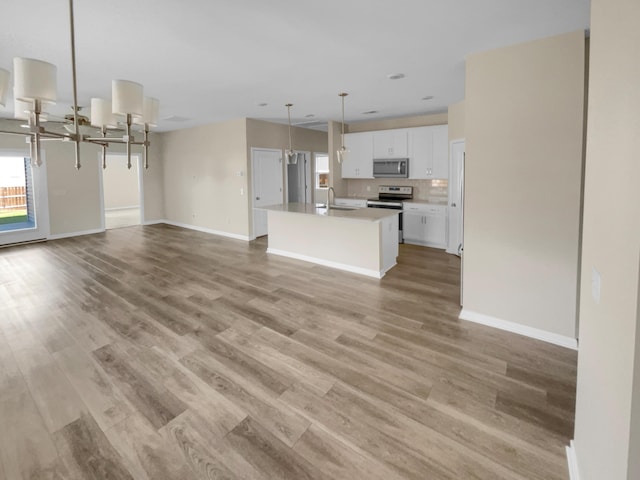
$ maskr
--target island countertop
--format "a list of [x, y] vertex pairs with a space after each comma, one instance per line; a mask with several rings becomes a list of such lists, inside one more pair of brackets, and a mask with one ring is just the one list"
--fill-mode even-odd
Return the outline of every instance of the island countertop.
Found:
[[388, 209], [370, 208], [341, 209], [341, 207], [327, 209], [326, 207], [320, 207], [315, 204], [295, 203], [290, 203], [261, 207], [265, 210], [270, 211], [319, 216], [338, 218], [352, 221], [367, 222], [375, 222], [389, 217], [398, 215], [401, 211]]

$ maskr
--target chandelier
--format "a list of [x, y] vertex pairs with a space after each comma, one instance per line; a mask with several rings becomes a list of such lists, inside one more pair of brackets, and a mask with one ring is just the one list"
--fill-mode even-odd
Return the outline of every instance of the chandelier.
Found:
[[[42, 165], [41, 148], [41, 141], [65, 141], [73, 143], [75, 147], [75, 167], [80, 170], [80, 143], [85, 142], [100, 146], [102, 150], [102, 167], [106, 168], [107, 147], [111, 144], [126, 144], [128, 168], [131, 168], [132, 146], [142, 146], [143, 151], [144, 167], [148, 168], [149, 131], [151, 126], [157, 126], [159, 111], [159, 100], [143, 96], [143, 85], [127, 80], [112, 80], [112, 101], [99, 98], [91, 98], [91, 116], [90, 120], [80, 114], [77, 97], [77, 85], [74, 16], [73, 0], [69, 0], [70, 40], [73, 97], [72, 114], [65, 117], [71, 122], [65, 125], [66, 132], [62, 133], [46, 129], [40, 122], [47, 122], [46, 106], [55, 104], [57, 100], [57, 69], [55, 65], [39, 60], [24, 58], [14, 58], [13, 68], [14, 117], [28, 121], [28, 131], [0, 130], [2, 134], [26, 136], [30, 147], [31, 162], [34, 167]], [[0, 68], [0, 106], [5, 107], [9, 88], [10, 72]], [[143, 141], [136, 141], [131, 128], [138, 124], [143, 130]]]

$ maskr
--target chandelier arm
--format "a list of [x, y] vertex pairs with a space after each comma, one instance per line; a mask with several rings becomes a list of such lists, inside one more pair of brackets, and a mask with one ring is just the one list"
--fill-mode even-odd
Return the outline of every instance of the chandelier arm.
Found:
[[23, 136], [29, 136], [33, 134], [30, 132], [20, 132], [4, 130], [0, 130], [0, 134], [14, 135]]
[[68, 134], [61, 134], [59, 133], [46, 130], [43, 130], [39, 132], [39, 133], [43, 139], [48, 138], [46, 139], [57, 140], [67, 140], [67, 141], [72, 139], [72, 136]]
[[75, 32], [74, 15], [73, 0], [69, 0], [70, 37], [72, 72], [73, 94], [74, 107], [73, 110], [74, 117], [75, 143], [75, 166], [78, 171], [81, 167], [80, 158], [80, 142], [81, 138], [79, 130], [78, 117], [77, 85], [76, 57], [75, 46]]

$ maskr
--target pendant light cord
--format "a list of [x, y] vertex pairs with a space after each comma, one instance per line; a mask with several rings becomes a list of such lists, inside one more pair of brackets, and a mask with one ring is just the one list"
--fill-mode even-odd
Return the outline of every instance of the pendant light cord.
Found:
[[342, 125], [341, 146], [341, 150], [345, 150], [344, 141], [345, 120], [345, 113], [344, 115], [345, 109], [344, 111], [345, 97], [349, 94], [343, 92], [338, 95], [342, 98]]

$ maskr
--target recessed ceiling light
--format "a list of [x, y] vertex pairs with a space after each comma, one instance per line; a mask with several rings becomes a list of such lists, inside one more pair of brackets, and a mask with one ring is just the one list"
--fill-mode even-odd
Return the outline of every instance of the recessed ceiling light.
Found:
[[304, 116], [306, 117], [304, 118], [312, 118], [316, 116], [313, 114], [308, 114]]
[[262, 107], [264, 107], [268, 105], [268, 103], [264, 102], [260, 102], [262, 103], [258, 103], [257, 106]]
[[431, 100], [435, 97], [431, 95], [430, 96], [426, 96], [421, 99], [423, 100]]
[[367, 111], [360, 113], [363, 115], [369, 115], [379, 113], [379, 111], [375, 110], [369, 110], [371, 111]]
[[394, 73], [392, 74], [387, 75], [387, 76], [388, 79], [393, 80], [401, 79], [405, 77], [405, 75], [401, 73]]

